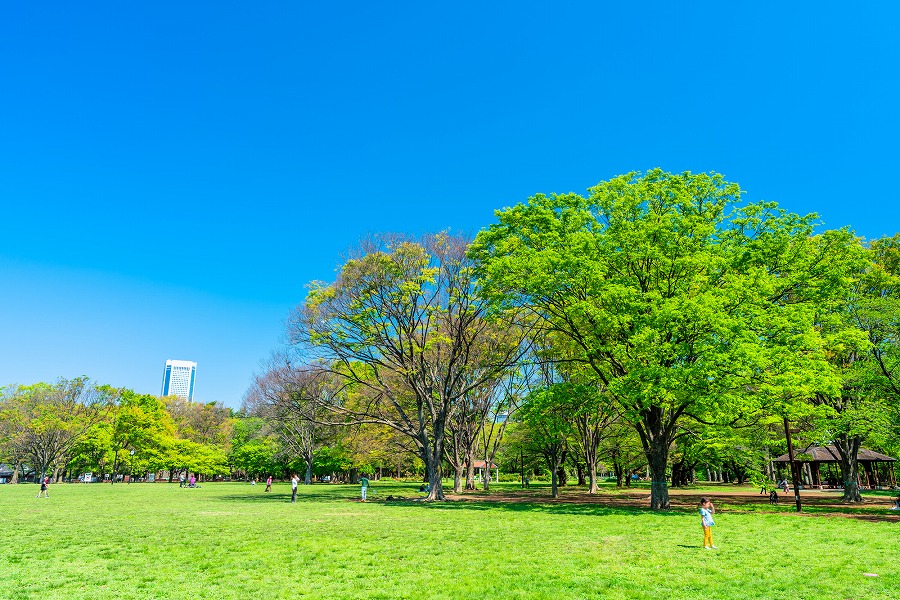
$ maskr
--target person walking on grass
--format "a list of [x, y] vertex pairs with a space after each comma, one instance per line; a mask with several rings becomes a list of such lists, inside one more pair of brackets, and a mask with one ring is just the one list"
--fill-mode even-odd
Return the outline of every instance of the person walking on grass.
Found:
[[45, 498], [49, 498], [49, 477], [46, 477], [41, 480], [41, 487], [39, 492], [36, 498], [40, 498], [43, 493]]
[[291, 480], [292, 490], [291, 502], [294, 503], [296, 502], [297, 493], [297, 489], [299, 481], [299, 477], [295, 474], [294, 474]]
[[367, 496], [367, 492], [369, 485], [369, 479], [364, 475], [360, 476], [361, 492], [361, 501], [366, 503]]
[[269, 492], [271, 491], [272, 481], [272, 477], [273, 476], [269, 475], [266, 481], [266, 487], [264, 491], [265, 492]]
[[713, 544], [711, 528], [714, 524], [713, 515], [715, 511], [712, 501], [706, 498], [701, 498], [700, 503], [700, 511], [701, 519], [704, 535], [704, 549], [717, 549]]

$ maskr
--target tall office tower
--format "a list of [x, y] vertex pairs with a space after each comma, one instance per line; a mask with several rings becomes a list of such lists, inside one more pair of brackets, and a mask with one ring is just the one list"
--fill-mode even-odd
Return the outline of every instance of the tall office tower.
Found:
[[165, 369], [162, 390], [162, 396], [177, 396], [192, 401], [193, 397], [194, 382], [197, 364], [196, 362], [177, 360], [167, 360], [165, 364]]

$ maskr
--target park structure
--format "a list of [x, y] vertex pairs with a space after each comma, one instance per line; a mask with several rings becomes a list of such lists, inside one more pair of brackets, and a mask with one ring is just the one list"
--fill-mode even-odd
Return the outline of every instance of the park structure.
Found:
[[[804, 484], [808, 487], [817, 489], [842, 488], [840, 465], [840, 455], [835, 445], [823, 445], [811, 444], [795, 455], [794, 462], [798, 463]], [[877, 489], [883, 487], [896, 487], [894, 464], [897, 459], [865, 448], [860, 448], [857, 454], [857, 459], [861, 468], [858, 472], [858, 484], [860, 488]], [[790, 458], [787, 453], [774, 459], [774, 463], [782, 465], [790, 465]]]

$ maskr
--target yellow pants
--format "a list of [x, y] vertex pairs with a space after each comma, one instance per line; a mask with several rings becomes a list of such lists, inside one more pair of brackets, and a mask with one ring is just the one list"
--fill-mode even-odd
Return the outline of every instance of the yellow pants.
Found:
[[704, 536], [704, 547], [713, 547], [712, 535], [710, 526], [703, 526]]

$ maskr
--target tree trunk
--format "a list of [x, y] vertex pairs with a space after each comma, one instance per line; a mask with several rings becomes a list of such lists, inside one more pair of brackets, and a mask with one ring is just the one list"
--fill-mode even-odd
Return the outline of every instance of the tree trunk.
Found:
[[306, 465], [306, 470], [304, 480], [304, 485], [311, 485], [312, 481], [313, 464], [314, 460], [314, 455], [310, 448], [304, 457]]
[[448, 457], [448, 461], [454, 472], [454, 477], [453, 490], [456, 495], [462, 493], [463, 477], [463, 471], [472, 461], [471, 453], [467, 448], [463, 448], [463, 452], [464, 456], [461, 456], [460, 450], [463, 445], [459, 435], [453, 439], [452, 452], [452, 457]]
[[558, 489], [558, 482], [557, 475], [558, 469], [556, 465], [551, 467], [551, 494], [552, 498], [558, 498], [559, 494]]
[[477, 434], [472, 434], [470, 439], [467, 443], [465, 449], [466, 453], [466, 457], [465, 461], [466, 465], [465, 482], [465, 489], [473, 491], [476, 489], [475, 480], [475, 472], [474, 459], [476, 450], [475, 450], [478, 440]]
[[13, 467], [13, 473], [10, 482], [12, 484], [17, 484], [19, 479], [19, 472], [21, 465], [20, 463], [16, 463]]
[[116, 450], [112, 476], [111, 481], [112, 486], [116, 481], [117, 474], [118, 470], [119, 450]]
[[614, 465], [614, 471], [616, 478], [616, 485], [619, 489], [623, 486], [624, 474], [624, 469], [617, 465]]
[[674, 417], [672, 412], [658, 405], [654, 405], [643, 410], [641, 414], [641, 421], [636, 426], [648, 463], [648, 469], [651, 480], [651, 510], [668, 510], [670, 506], [667, 481], [667, 472], [668, 454], [671, 441], [671, 437], [674, 433]]
[[650, 462], [651, 482], [651, 509], [656, 510], [666, 510], [670, 508], [666, 473], [667, 463], [667, 446], [661, 449], [657, 448], [648, 458]]
[[560, 463], [556, 470], [558, 482], [559, 486], [567, 486], [567, 474], [564, 466], [560, 460]]
[[576, 473], [578, 481], [577, 485], [582, 486], [586, 485], [586, 481], [585, 466], [580, 461], [576, 461], [575, 464], [576, 469]]
[[672, 487], [680, 487], [688, 485], [693, 482], [693, 472], [695, 464], [688, 464], [684, 458], [680, 460], [672, 465]]
[[589, 489], [589, 494], [595, 494], [598, 492], [597, 471], [597, 447], [599, 444], [599, 440], [597, 444], [585, 444], [585, 465], [587, 474]]
[[475, 472], [474, 461], [470, 460], [467, 464], [465, 490], [475, 490]]
[[427, 501], [441, 501], [446, 499], [442, 488], [443, 458], [442, 432], [436, 432], [433, 439], [426, 438], [420, 441], [423, 447], [423, 453], [426, 458], [426, 466], [430, 488], [429, 494], [426, 498]]
[[559, 473], [565, 471], [561, 466], [565, 460], [567, 452], [563, 449], [560, 449], [559, 446], [551, 445], [551, 447], [546, 449], [543, 453], [547, 465], [551, 473], [551, 495], [554, 499], [559, 497], [559, 488], [560, 484], [559, 477]]
[[671, 473], [671, 487], [678, 487], [680, 479], [681, 473], [681, 464], [678, 462], [673, 462]]
[[841, 474], [843, 482], [844, 493], [842, 498], [842, 502], [857, 503], [862, 502], [862, 499], [859, 486], [859, 474], [858, 451], [862, 440], [857, 436], [853, 436], [841, 435], [833, 442], [838, 451], [840, 459]]

